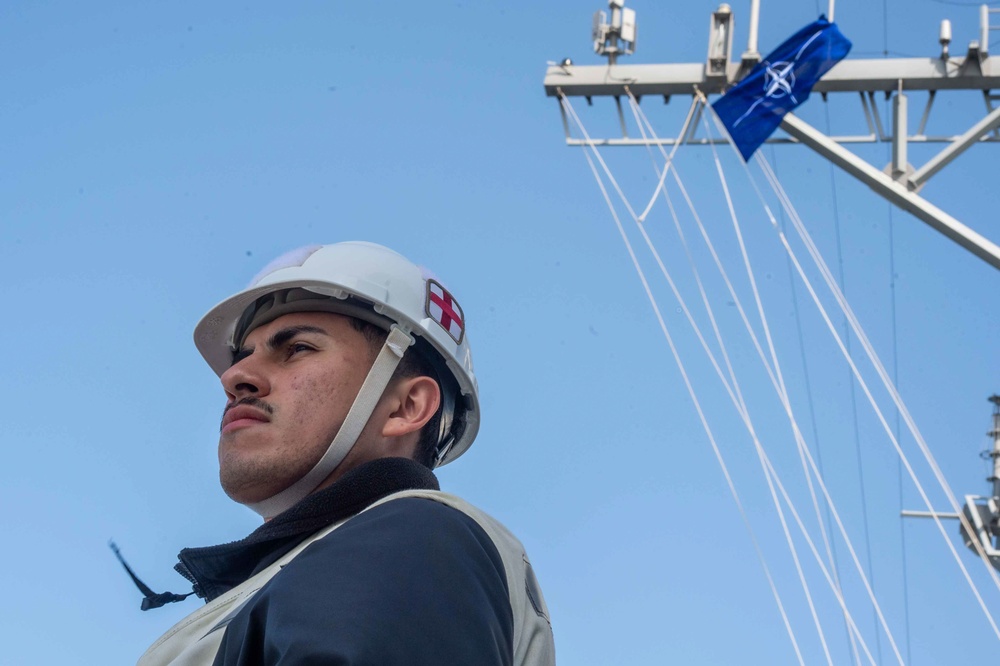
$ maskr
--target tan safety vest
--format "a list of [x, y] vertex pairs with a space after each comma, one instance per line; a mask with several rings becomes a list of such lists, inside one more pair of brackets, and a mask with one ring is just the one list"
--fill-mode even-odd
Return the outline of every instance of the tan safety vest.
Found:
[[[396, 499], [411, 497], [430, 499], [452, 507], [471, 517], [489, 536], [502, 558], [506, 575], [513, 618], [513, 665], [518, 666], [553, 666], [555, 662], [554, 645], [547, 608], [523, 547], [519, 541], [499, 522], [456, 496], [434, 490], [404, 490], [390, 495], [369, 506], [367, 510]], [[205, 666], [213, 663], [225, 632], [225, 621], [242, 607], [274, 576], [313, 542], [323, 538], [351, 519], [347, 518], [318, 531], [267, 568], [210, 602], [175, 625], [155, 642], [139, 660], [138, 666]]]

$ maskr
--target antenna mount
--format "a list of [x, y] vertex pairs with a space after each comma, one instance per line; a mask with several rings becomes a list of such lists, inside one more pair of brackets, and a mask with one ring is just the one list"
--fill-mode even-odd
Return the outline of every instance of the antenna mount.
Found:
[[599, 55], [608, 57], [609, 66], [616, 64], [618, 55], [631, 55], [634, 51], [637, 31], [636, 14], [635, 10], [624, 8], [624, 0], [609, 0], [610, 23], [607, 12], [598, 10], [594, 15], [592, 34], [595, 52]]

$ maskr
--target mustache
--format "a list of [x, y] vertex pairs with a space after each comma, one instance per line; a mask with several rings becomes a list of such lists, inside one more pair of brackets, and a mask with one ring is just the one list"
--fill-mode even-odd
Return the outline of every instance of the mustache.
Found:
[[222, 430], [225, 417], [229, 410], [235, 407], [244, 405], [256, 408], [263, 412], [269, 416], [273, 415], [275, 411], [274, 407], [262, 400], [253, 396], [247, 396], [225, 406], [220, 422], [219, 430]]

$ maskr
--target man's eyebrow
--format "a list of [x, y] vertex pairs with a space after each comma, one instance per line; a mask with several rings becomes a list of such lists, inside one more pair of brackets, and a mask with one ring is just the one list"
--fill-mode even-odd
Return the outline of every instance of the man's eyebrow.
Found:
[[[285, 328], [280, 330], [271, 335], [264, 343], [267, 348], [272, 350], [278, 348], [296, 336], [303, 333], [311, 333], [329, 336], [327, 331], [319, 327], [307, 325], [301, 325]], [[233, 351], [232, 365], [235, 365], [253, 353], [254, 347], [244, 347]]]
[[282, 329], [276, 332], [266, 340], [265, 345], [270, 349], [274, 349], [278, 348], [296, 336], [303, 333], [314, 333], [329, 336], [328, 332], [322, 328], [308, 325], [300, 325]]

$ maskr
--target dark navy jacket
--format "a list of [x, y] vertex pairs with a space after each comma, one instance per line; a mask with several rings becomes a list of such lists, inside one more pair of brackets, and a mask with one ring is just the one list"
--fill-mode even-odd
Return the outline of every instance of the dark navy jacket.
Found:
[[[292, 664], [409, 664], [458, 664], [505, 665], [513, 663], [514, 622], [505, 567], [495, 544], [475, 519], [451, 506], [425, 498], [403, 497], [358, 513], [396, 491], [417, 489], [438, 490], [437, 480], [429, 470], [408, 459], [392, 458], [373, 461], [348, 472], [335, 483], [268, 522], [241, 541], [214, 547], [182, 550], [177, 569], [194, 583], [196, 592], [211, 602], [271, 565], [317, 531], [343, 519], [355, 516], [332, 532], [308, 546], [257, 591], [212, 626], [207, 633], [224, 632], [213, 664], [233, 666]], [[535, 610], [542, 616], [544, 603], [536, 592]]]

